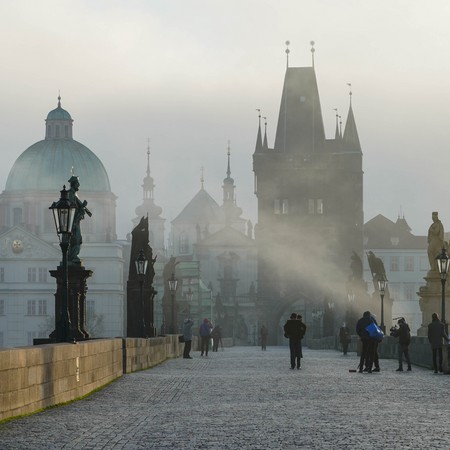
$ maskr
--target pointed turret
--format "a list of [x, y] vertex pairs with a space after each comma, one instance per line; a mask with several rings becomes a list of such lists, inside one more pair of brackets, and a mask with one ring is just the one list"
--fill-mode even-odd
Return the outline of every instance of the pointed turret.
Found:
[[353, 152], [361, 153], [361, 148], [358, 134], [353, 112], [351, 103], [350, 105], [346, 123], [344, 132], [343, 137], [344, 144], [346, 151]]
[[258, 130], [255, 148], [255, 153], [257, 153], [262, 152], [263, 148], [262, 143], [261, 122], [261, 118], [260, 109], [257, 109], [258, 113]]
[[265, 127], [264, 136], [263, 147], [263, 151], [267, 151], [268, 149], [267, 132], [267, 122], [266, 117], [263, 117], [264, 121], [265, 121], [264, 125]]
[[239, 217], [242, 213], [242, 208], [237, 207], [235, 199], [235, 189], [234, 180], [231, 176], [230, 161], [230, 143], [228, 140], [227, 157], [227, 176], [224, 180], [223, 189], [223, 203], [222, 207], [224, 211], [225, 215], [226, 223], [229, 224], [234, 220]]

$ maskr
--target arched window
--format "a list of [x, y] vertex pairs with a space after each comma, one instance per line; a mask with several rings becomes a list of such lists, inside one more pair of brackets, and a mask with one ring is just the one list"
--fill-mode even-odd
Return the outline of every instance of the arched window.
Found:
[[188, 235], [184, 232], [180, 234], [179, 241], [179, 253], [181, 254], [185, 254], [189, 252], [189, 242]]

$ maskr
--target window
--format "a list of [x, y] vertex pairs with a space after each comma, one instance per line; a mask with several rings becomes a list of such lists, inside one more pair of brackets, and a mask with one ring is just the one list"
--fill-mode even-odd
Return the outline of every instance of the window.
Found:
[[413, 283], [407, 283], [404, 288], [405, 300], [411, 301], [415, 300], [416, 297], [415, 292], [415, 284]]
[[319, 215], [323, 215], [324, 211], [323, 199], [309, 199], [308, 202], [308, 214], [312, 215], [316, 214]]
[[5, 315], [5, 300], [1, 299], [3, 300], [0, 300], [0, 315]]
[[36, 282], [36, 268], [28, 268], [28, 282]]
[[69, 136], [69, 126], [67, 125], [65, 125], [65, 137], [68, 138]]
[[13, 225], [18, 225], [22, 223], [23, 222], [22, 215], [22, 208], [13, 208]]
[[4, 335], [2, 331], [0, 331], [0, 347], [3, 347], [4, 345]]
[[390, 261], [390, 271], [395, 272], [399, 271], [399, 257], [397, 256], [391, 256]]
[[38, 300], [38, 315], [47, 315], [47, 300]]
[[60, 137], [60, 134], [59, 125], [56, 125], [55, 128], [55, 137], [58, 138]]
[[179, 238], [179, 250], [180, 254], [184, 254], [188, 253], [189, 249], [189, 242], [188, 237], [186, 233], [181, 233], [180, 237]]
[[279, 199], [275, 199], [274, 202], [274, 214], [280, 214], [281, 212], [280, 201]]
[[36, 300], [28, 300], [27, 305], [27, 315], [36, 315]]
[[321, 199], [317, 199], [317, 207], [316, 211], [318, 215], [322, 215], [323, 213], [323, 200]]
[[405, 271], [414, 271], [414, 257], [412, 256], [405, 256]]
[[47, 268], [42, 268], [41, 266], [38, 270], [38, 278], [39, 282], [43, 283], [47, 282], [47, 275], [48, 271]]
[[47, 127], [47, 137], [50, 138], [51, 136], [51, 127], [49, 124]]
[[4, 282], [5, 281], [4, 274], [5, 274], [4, 272], [4, 268], [2, 267], [0, 267], [0, 282]]
[[289, 212], [288, 201], [287, 199], [283, 199], [282, 202], [282, 214], [288, 214]]

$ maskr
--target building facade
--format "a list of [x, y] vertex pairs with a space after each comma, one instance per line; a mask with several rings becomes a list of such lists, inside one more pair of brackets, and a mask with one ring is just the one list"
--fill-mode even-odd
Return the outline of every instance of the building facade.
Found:
[[61, 107], [61, 100], [59, 97], [57, 108], [50, 111], [45, 122], [45, 138], [26, 149], [17, 159], [9, 173], [4, 191], [0, 195], [0, 312], [1, 346], [31, 345], [33, 337], [47, 337], [54, 328], [54, 295], [56, 291], [56, 282], [49, 274], [49, 270], [55, 269], [62, 257], [54, 222], [49, 206], [60, 198], [59, 192], [73, 174], [78, 176], [81, 184], [79, 195], [82, 201], [86, 200], [93, 217], [86, 217], [81, 224], [83, 239], [80, 256], [86, 269], [93, 270], [93, 275], [88, 281], [87, 307], [88, 327], [92, 336], [121, 336], [123, 332], [124, 303], [122, 246], [116, 242], [116, 196], [112, 193], [107, 173], [102, 163], [90, 149], [73, 139], [73, 121], [71, 115]]

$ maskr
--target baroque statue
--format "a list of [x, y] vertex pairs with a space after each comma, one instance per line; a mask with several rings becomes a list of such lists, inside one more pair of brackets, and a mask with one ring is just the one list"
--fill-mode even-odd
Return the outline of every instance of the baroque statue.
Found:
[[436, 258], [445, 246], [444, 237], [444, 228], [442, 223], [438, 217], [438, 212], [434, 211], [436, 212], [432, 212], [432, 220], [433, 222], [430, 226], [428, 232], [428, 250], [427, 248], [429, 262], [431, 271], [437, 271], [437, 265]]

